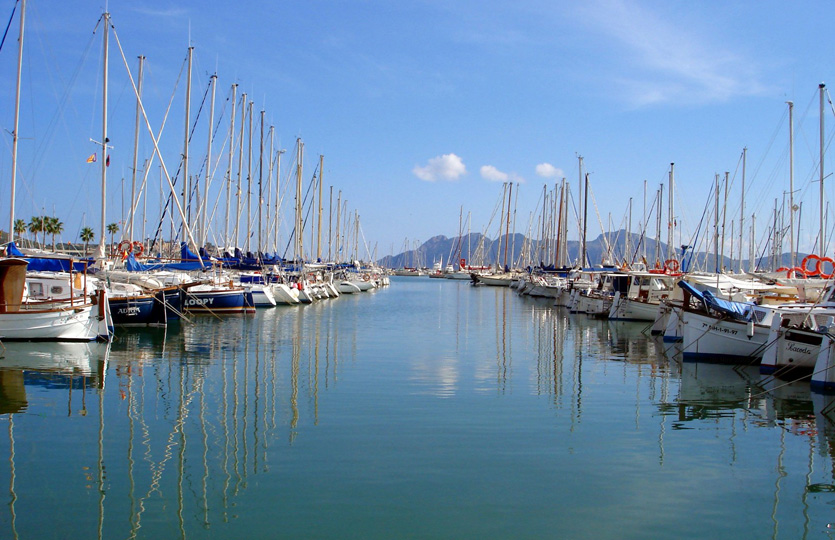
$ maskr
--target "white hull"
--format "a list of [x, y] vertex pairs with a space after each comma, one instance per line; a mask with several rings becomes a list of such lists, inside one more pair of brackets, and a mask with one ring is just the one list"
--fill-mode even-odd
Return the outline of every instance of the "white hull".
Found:
[[358, 293], [362, 291], [358, 286], [353, 283], [349, 281], [341, 281], [336, 286], [338, 290], [341, 294], [349, 294]]
[[277, 304], [286, 305], [295, 305], [299, 303], [298, 292], [296, 289], [292, 289], [285, 284], [274, 283], [270, 285], [273, 296]]
[[749, 336], [751, 326], [745, 322], [735, 320], [721, 319], [689, 311], [679, 311], [682, 327], [682, 351], [684, 360], [699, 361], [716, 361], [725, 363], [758, 364], [764, 351], [769, 332], [769, 326], [753, 325], [753, 335]]
[[276, 300], [269, 285], [255, 284], [253, 285], [248, 285], [247, 288], [252, 295], [253, 301], [255, 307], [272, 307], [276, 306]]
[[658, 304], [645, 302], [635, 299], [625, 298], [616, 293], [616, 297], [609, 312], [609, 318], [615, 320], [655, 321], [658, 310]]
[[35, 311], [23, 310], [16, 312], [0, 314], [0, 340], [37, 341], [92, 341], [98, 339], [106, 340], [109, 333], [106, 328], [106, 321], [98, 318], [98, 307], [90, 304], [79, 307], [69, 307], [45, 311]]

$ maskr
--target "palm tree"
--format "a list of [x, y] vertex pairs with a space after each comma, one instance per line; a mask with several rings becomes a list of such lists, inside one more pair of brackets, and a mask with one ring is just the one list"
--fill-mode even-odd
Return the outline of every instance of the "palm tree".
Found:
[[[30, 220], [28, 227], [29, 231], [35, 235], [35, 240], [37, 244], [38, 237], [37, 234], [42, 231], [45, 231], [45, 224], [45, 220], [43, 216], [33, 216]], [[44, 244], [45, 242], [45, 232], [44, 233]], [[39, 247], [43, 247], [42, 243]]]
[[56, 241], [55, 237], [63, 232], [64, 228], [64, 224], [56, 217], [46, 217], [47, 223], [47, 231], [52, 237], [52, 250], [54, 253], [55, 249]]
[[80, 233], [80, 238], [84, 243], [84, 256], [87, 257], [88, 246], [89, 242], [93, 240], [95, 236], [93, 229], [89, 227], [83, 227]]
[[113, 248], [114, 238], [113, 238], [115, 234], [119, 232], [120, 228], [118, 224], [116, 223], [111, 223], [106, 226], [107, 233], [108, 232], [111, 236], [111, 251]]
[[16, 219], [14, 222], [14, 231], [22, 240], [22, 235], [27, 231], [27, 225], [23, 219]]

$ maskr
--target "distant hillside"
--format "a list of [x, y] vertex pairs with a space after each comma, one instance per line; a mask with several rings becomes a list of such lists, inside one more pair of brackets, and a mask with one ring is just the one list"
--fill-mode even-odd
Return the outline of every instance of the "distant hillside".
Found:
[[[472, 265], [502, 265], [504, 260], [504, 239], [489, 239], [478, 232], [463, 236], [451, 238], [441, 235], [432, 237], [418, 248], [377, 260], [381, 266], [392, 268], [415, 267], [432, 267], [434, 263], [442, 261], [444, 266], [463, 257]], [[627, 236], [624, 229], [586, 241], [587, 262], [588, 266], [599, 266], [610, 252], [612, 263], [620, 264], [625, 260], [640, 260], [645, 252], [648, 265], [655, 266], [657, 244], [661, 265], [666, 258], [667, 244], [645, 237], [643, 246], [641, 235], [629, 234], [629, 254], [625, 253]], [[552, 264], [553, 260], [545, 261], [546, 247], [540, 240], [526, 240], [525, 236], [517, 233], [508, 238], [507, 265], [524, 267], [541, 263]], [[713, 271], [716, 267], [714, 254], [701, 252], [693, 258], [692, 267]], [[580, 241], [568, 241], [568, 259], [571, 264], [579, 264]], [[736, 257], [732, 263], [728, 255], [722, 258], [724, 268], [736, 270]], [[789, 266], [789, 254], [783, 254], [780, 266]], [[768, 261], [764, 258], [757, 260], [762, 267], [768, 266]], [[799, 265], [806, 253], [800, 253], [795, 257]], [[681, 247], [677, 245], [675, 258], [680, 259]], [[743, 269], [749, 268], [747, 259], [743, 261]], [[523, 249], [527, 253], [522, 257]]]

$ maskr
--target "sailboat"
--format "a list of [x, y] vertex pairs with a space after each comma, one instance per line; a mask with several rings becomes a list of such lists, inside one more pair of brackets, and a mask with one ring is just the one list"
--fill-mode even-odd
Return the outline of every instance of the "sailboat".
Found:
[[[16, 340], [23, 341], [89, 341], [96, 340], [109, 341], [112, 334], [112, 326], [107, 295], [104, 291], [90, 297], [86, 290], [81, 295], [72, 294], [72, 281], [80, 275], [72, 273], [72, 260], [55, 260], [57, 264], [69, 271], [65, 274], [71, 293], [68, 298], [25, 301], [27, 269], [29, 261], [21, 256], [13, 242], [6, 247], [7, 258], [0, 260], [0, 339], [8, 341]], [[21, 5], [19, 47], [14, 127], [10, 208], [11, 230], [14, 230], [15, 184], [16, 180], [20, 90], [26, 1], [22, 0]], [[84, 273], [86, 279], [86, 265]]]

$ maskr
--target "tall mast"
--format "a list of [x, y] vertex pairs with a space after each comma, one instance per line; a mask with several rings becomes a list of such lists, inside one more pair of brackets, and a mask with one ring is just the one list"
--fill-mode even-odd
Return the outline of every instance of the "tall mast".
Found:
[[668, 196], [669, 210], [668, 216], [669, 220], [668, 225], [667, 254], [667, 259], [671, 259], [675, 254], [675, 250], [673, 246], [673, 241], [675, 221], [674, 202], [674, 163], [670, 163], [669, 184], [669, 192]]
[[303, 144], [301, 140], [297, 138], [297, 167], [296, 190], [295, 235], [296, 243], [296, 259], [303, 258], [303, 229], [302, 206], [302, 172]]
[[237, 177], [236, 196], [235, 221], [233, 236], [235, 247], [238, 247], [239, 237], [239, 228], [242, 192], [241, 185], [243, 158], [243, 145], [246, 116], [246, 102], [247, 94], [242, 92], [241, 99], [241, 122], [239, 136]]
[[[583, 195], [584, 191], [583, 182], [583, 157], [578, 154], [578, 200], [578, 210], [583, 207]], [[581, 215], [578, 225], [578, 232], [582, 232], [584, 229], [583, 217]], [[585, 267], [585, 253], [580, 255], [581, 267]], [[584, 252], [585, 248], [585, 240], [582, 239], [581, 248]]]
[[263, 187], [262, 185], [263, 179], [264, 136], [264, 128], [265, 112], [263, 109], [260, 113], [260, 136], [259, 159], [258, 199], [258, 246], [257, 248], [260, 259], [260, 254], [263, 250], [262, 237], [262, 217], [263, 195]]
[[126, 236], [127, 240], [133, 240], [134, 234], [134, 221], [136, 205], [136, 180], [138, 160], [139, 131], [140, 127], [141, 103], [141, 97], [143, 85], [143, 80], [144, 56], [138, 56], [139, 61], [137, 79], [137, 98], [135, 120], [134, 149], [132, 167], [131, 194], [131, 206], [129, 214], [128, 230]]
[[17, 167], [19, 115], [22, 73], [22, 61], [24, 38], [24, 29], [26, 0], [21, 0], [21, 7], [19, 31], [19, 40], [18, 61], [16, 81], [15, 106], [14, 122], [12, 135], [13, 137], [12, 160], [11, 185], [10, 198], [10, 221], [9, 232], [10, 238], [14, 238], [15, 224], [15, 194]]
[[715, 176], [714, 200], [715, 198], [714, 217], [714, 244], [715, 272], [718, 274], [720, 270], [719, 255], [719, 223], [718, 219], [719, 213], [719, 177], [718, 172]]
[[322, 226], [322, 198], [323, 176], [323, 160], [324, 156], [320, 154], [319, 175], [318, 211], [317, 240], [317, 260], [321, 260], [322, 252], [321, 240], [322, 236], [321, 232]]
[[101, 143], [102, 149], [101, 172], [101, 212], [100, 239], [97, 257], [101, 258], [105, 258], [106, 212], [106, 183], [107, 161], [107, 143], [109, 142], [107, 136], [108, 125], [107, 120], [108, 78], [109, 69], [108, 62], [110, 17], [109, 13], [103, 13], [103, 20], [104, 29], [103, 36], [103, 72], [102, 129]]
[[207, 148], [206, 167], [204, 174], [204, 184], [202, 192], [202, 197], [199, 197], [200, 205], [200, 222], [201, 226], [198, 232], [198, 240], [200, 243], [200, 247], [205, 246], [208, 232], [208, 208], [207, 204], [209, 187], [211, 183], [211, 176], [213, 171], [212, 164], [212, 152], [216, 90], [216, 85], [217, 75], [213, 74], [210, 78], [211, 92], [211, 98], [209, 115]]
[[332, 202], [333, 188], [332, 184], [329, 188], [329, 204], [328, 227], [328, 260], [329, 262], [333, 261], [332, 254], [332, 218], [333, 206]]
[[183, 207], [186, 211], [184, 216], [188, 221], [190, 217], [189, 193], [190, 191], [189, 165], [189, 142], [190, 120], [191, 87], [193, 54], [193, 47], [188, 47], [188, 56], [185, 107], [184, 149], [183, 154]]
[[819, 159], [820, 187], [820, 230], [819, 234], [820, 242], [818, 253], [822, 256], [826, 253], [827, 247], [825, 235], [825, 220], [824, 207], [825, 203], [824, 180], [824, 147], [825, 143], [824, 138], [824, 95], [825, 83], [819, 83], [820, 105], [820, 154]]
[[250, 252], [251, 224], [251, 211], [252, 183], [252, 146], [253, 124], [253, 109], [254, 101], [248, 102], [248, 143], [247, 150], [248, 156], [247, 177], [246, 200], [246, 226], [244, 231], [246, 236], [245, 245], [245, 251]]
[[745, 189], [746, 171], [747, 147], [744, 147], [742, 157], [742, 179], [741, 202], [739, 226], [739, 257], [738, 272], [742, 273], [743, 269], [742, 266], [743, 252], [742, 252], [744, 228], [745, 204]]
[[335, 236], [336, 242], [336, 262], [341, 262], [341, 240], [340, 236], [341, 230], [341, 204], [342, 206], [341, 197], [341, 189], [338, 193], [337, 205], [336, 228], [336, 232]]
[[561, 183], [559, 194], [559, 202], [557, 222], [556, 241], [555, 265], [558, 267], [562, 266], [563, 251], [562, 250], [562, 240], [563, 204], [565, 193], [565, 179], [563, 179]]
[[719, 266], [720, 270], [724, 270], [725, 235], [726, 223], [726, 215], [727, 205], [729, 173], [730, 172], [726, 171], [724, 181], [724, 197], [722, 213], [722, 225], [721, 246]]
[[643, 201], [642, 222], [641, 230], [643, 238], [642, 243], [642, 254], [643, 262], [646, 263], [647, 246], [646, 237], [647, 213], [647, 182], [648, 181], [644, 180], [643, 185]]
[[655, 258], [656, 266], [660, 268], [660, 242], [662, 219], [663, 191], [664, 187], [662, 182], [659, 188], [657, 201], [658, 201], [657, 207], [658, 211], [657, 212], [656, 227]]
[[588, 192], [589, 182], [589, 174], [585, 173], [585, 181], [583, 201], [584, 204], [583, 209], [583, 217], [582, 221], [583, 225], [582, 234], [582, 242], [581, 265], [582, 269], [586, 267], [586, 255], [587, 213]]
[[277, 252], [278, 246], [279, 214], [280, 190], [280, 172], [281, 156], [286, 150], [282, 149], [277, 151], [277, 160], [276, 169], [275, 186], [274, 209], [274, 236], [275, 248]]
[[632, 211], [633, 199], [634, 198], [630, 197], [628, 203], [628, 222], [626, 236], [625, 241], [626, 251], [625, 256], [628, 264], [632, 264], [631, 255], [631, 242], [632, 220]]
[[[266, 233], [267, 243], [269, 246], [271, 234], [269, 229], [269, 225], [272, 217], [270, 211], [269, 190], [272, 189], [272, 183], [274, 162], [273, 158], [274, 140], [274, 126], [271, 125], [269, 129], [268, 157], [269, 163], [267, 179], [268, 189], [268, 195], [265, 204], [267, 212], [267, 226]], [[273, 243], [273, 252], [277, 251], [277, 241]]]
[[508, 200], [506, 222], [506, 226], [504, 247], [504, 251], [503, 270], [507, 267], [507, 254], [509, 234], [510, 220], [510, 214], [512, 195], [512, 182], [509, 182]]
[[229, 213], [231, 201], [231, 179], [234, 156], [234, 139], [236, 96], [237, 84], [233, 84], [231, 90], [231, 107], [230, 124], [229, 141], [228, 164], [226, 178], [226, 205], [225, 218], [224, 243], [227, 248], [230, 246], [229, 231], [229, 226], [230, 218]]
[[789, 232], [790, 240], [789, 244], [790, 252], [790, 267], [794, 268], [796, 261], [794, 239], [794, 220], [793, 216], [794, 212], [793, 193], [794, 195], [793, 182], [793, 163], [794, 159], [793, 144], [793, 102], [788, 102], [789, 110], [789, 135], [790, 139], [789, 144], [789, 211]]

